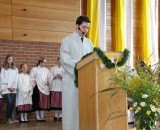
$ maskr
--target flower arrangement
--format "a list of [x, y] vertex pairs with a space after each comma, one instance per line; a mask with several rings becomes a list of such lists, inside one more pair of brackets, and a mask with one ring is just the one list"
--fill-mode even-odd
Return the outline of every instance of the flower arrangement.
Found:
[[[130, 107], [129, 109], [134, 112], [135, 117], [134, 115], [136, 121], [138, 122], [137, 125], [138, 126], [137, 130], [152, 130], [153, 128], [157, 130], [157, 129], [154, 122], [157, 120], [160, 114], [160, 80], [158, 72], [158, 69], [156, 69], [152, 70], [151, 68], [144, 64], [144, 62], [139, 62], [138, 60], [137, 67], [137, 71], [134, 69], [130, 69], [127, 67], [120, 71], [117, 71], [111, 75], [110, 80], [114, 81], [111, 83], [114, 84], [114, 88], [112, 90], [122, 89], [126, 90], [129, 97]], [[105, 91], [111, 91], [111, 89], [105, 89]]]

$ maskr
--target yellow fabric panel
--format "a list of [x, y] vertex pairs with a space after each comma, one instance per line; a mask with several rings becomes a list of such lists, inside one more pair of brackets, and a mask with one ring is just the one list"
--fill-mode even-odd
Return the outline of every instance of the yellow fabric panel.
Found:
[[87, 15], [91, 21], [91, 23], [89, 31], [87, 35], [87, 36], [93, 43], [94, 47], [99, 47], [99, 19], [98, 21], [99, 17], [99, 13], [98, 9], [99, 11], [99, 5], [98, 7], [99, 3], [98, 5], [98, 0], [87, 0]]
[[150, 62], [149, 58], [150, 58], [151, 54], [150, 47], [151, 49], [150, 45], [151, 43], [150, 39], [151, 41], [150, 35], [151, 37], [150, 32], [151, 34], [150, 23], [150, 0], [142, 0], [142, 34], [143, 32], [142, 37], [142, 58], [148, 65]]
[[116, 0], [115, 16], [115, 27], [116, 31], [115, 29], [116, 37], [116, 43], [115, 47], [116, 45], [116, 50], [114, 51], [123, 51], [125, 47], [125, 17], [124, 6], [125, 6], [124, 4], [125, 0]]

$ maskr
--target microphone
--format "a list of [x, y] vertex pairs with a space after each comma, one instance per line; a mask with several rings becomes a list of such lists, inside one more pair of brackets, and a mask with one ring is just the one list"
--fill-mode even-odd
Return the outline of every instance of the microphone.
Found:
[[82, 34], [85, 35], [86, 32], [82, 32], [79, 26], [78, 25], [79, 32], [80, 30]]

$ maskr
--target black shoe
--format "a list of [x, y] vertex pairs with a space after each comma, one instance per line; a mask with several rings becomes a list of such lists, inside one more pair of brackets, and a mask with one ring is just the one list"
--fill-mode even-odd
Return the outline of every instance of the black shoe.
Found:
[[25, 121], [22, 121], [20, 118], [19, 122], [21, 123], [25, 123]]
[[41, 122], [41, 119], [36, 119], [36, 122]]
[[23, 122], [27, 123], [30, 121], [26, 120]]
[[59, 119], [56, 117], [54, 117], [54, 121], [57, 121]]
[[60, 117], [59, 120], [62, 121], [62, 117]]
[[46, 120], [42, 119], [41, 122], [46, 122]]
[[128, 122], [128, 124], [134, 124], [134, 120], [133, 122]]

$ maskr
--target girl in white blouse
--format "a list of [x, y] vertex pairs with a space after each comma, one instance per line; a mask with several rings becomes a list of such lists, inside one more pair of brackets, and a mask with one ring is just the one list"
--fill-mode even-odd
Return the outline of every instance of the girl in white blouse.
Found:
[[33, 89], [34, 85], [30, 77], [27, 73], [27, 65], [25, 64], [21, 64], [20, 69], [21, 69], [21, 73], [18, 76], [17, 91], [16, 100], [17, 112], [20, 113], [21, 113], [21, 117], [20, 122], [28, 122], [27, 115], [28, 112], [31, 112], [32, 108], [32, 99]]
[[[55, 121], [59, 119], [59, 120], [62, 120], [62, 111], [61, 113], [62, 107], [62, 74], [64, 71], [63, 67], [60, 65], [59, 56], [57, 59], [57, 65], [52, 67], [50, 71], [51, 75], [52, 82], [51, 83], [51, 87], [50, 92], [51, 90], [51, 109], [55, 110], [54, 111], [54, 119]], [[59, 114], [59, 118], [58, 117]]]
[[33, 68], [32, 69], [30, 73], [30, 75], [32, 79], [33, 81], [34, 79], [35, 85], [35, 86], [33, 90], [33, 94], [32, 98], [33, 102], [33, 111], [37, 112], [36, 113], [36, 120], [37, 122], [41, 122], [45, 121], [44, 118], [44, 110], [50, 110], [50, 91], [49, 89], [50, 85], [49, 80], [50, 82], [50, 77], [49, 70], [45, 67], [46, 61], [46, 59], [44, 58], [40, 58], [38, 61], [37, 66]]

